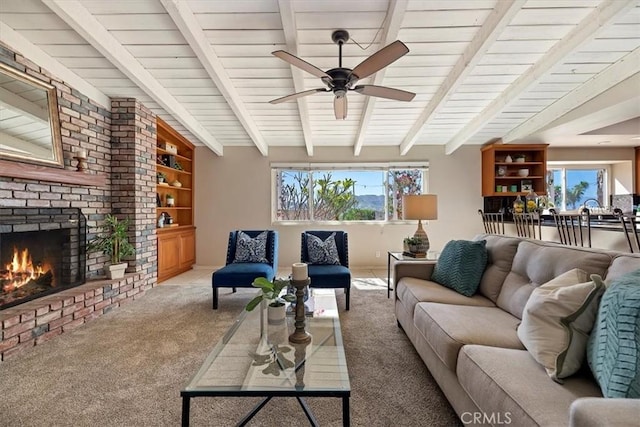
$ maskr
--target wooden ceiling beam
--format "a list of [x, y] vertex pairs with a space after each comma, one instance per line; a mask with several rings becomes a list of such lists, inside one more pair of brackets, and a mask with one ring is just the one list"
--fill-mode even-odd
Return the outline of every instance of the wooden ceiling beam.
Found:
[[563, 61], [565, 57], [586, 42], [596, 37], [602, 30], [619, 17], [638, 4], [637, 0], [628, 2], [616, 0], [606, 0], [601, 4], [577, 25], [563, 38], [559, 41], [544, 55], [485, 108], [446, 144], [445, 153], [451, 154], [460, 147], [471, 137], [479, 131], [508, 105], [519, 98], [519, 96], [542, 78], [555, 66]]
[[[397, 39], [404, 16], [407, 8], [408, 0], [392, 0], [389, 6], [388, 15], [383, 32], [380, 45], [383, 47], [391, 43]], [[376, 101], [375, 97], [367, 96], [364, 101], [363, 110], [354, 146], [354, 155], [358, 156], [362, 148], [369, 124], [371, 120], [375, 106]], [[386, 72], [386, 67], [375, 74], [371, 84], [381, 86]]]
[[[294, 9], [290, 0], [278, 0], [279, 10], [288, 52], [295, 56], [298, 56], [297, 28]], [[306, 99], [304, 97], [297, 100], [300, 122], [302, 128], [304, 140], [308, 156], [313, 156], [314, 150], [313, 139], [313, 135], [309, 118], [309, 113]], [[293, 80], [295, 93], [305, 91], [303, 71], [292, 65], [290, 67]]]
[[23, 36], [4, 23], [0, 21], [0, 33], [2, 36], [2, 41], [12, 48], [57, 77], [105, 108], [110, 109], [111, 99], [102, 92], [55, 59], [46, 53], [40, 48], [29, 41]]
[[218, 155], [223, 155], [223, 145], [212, 135], [171, 95], [169, 91], [130, 54], [78, 0], [43, 0], [44, 4], [48, 7], [82, 37], [88, 42], [116, 67], [187, 129], [205, 145]]
[[636, 49], [567, 94], [527, 120], [522, 123], [502, 137], [503, 142], [507, 143], [524, 138], [536, 133], [549, 124], [592, 99], [610, 89], [614, 86], [635, 75], [639, 75], [640, 53], [640, 47]]
[[201, 63], [251, 139], [263, 156], [268, 156], [268, 146], [261, 133], [250, 114], [218, 57], [214, 51], [201, 26], [187, 2], [174, 0], [159, 0], [193, 50]]
[[516, 0], [514, 1], [499, 1], [491, 13], [485, 20], [483, 24], [429, 102], [400, 145], [400, 155], [406, 155], [416, 142], [422, 131], [433, 119], [441, 108], [446, 104], [450, 97], [479, 62], [484, 55], [512, 20], [515, 15], [527, 1], [525, 0]]

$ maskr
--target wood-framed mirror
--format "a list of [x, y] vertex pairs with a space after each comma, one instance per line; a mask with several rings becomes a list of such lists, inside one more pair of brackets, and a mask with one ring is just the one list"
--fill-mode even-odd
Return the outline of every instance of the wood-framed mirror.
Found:
[[12, 160], [62, 168], [64, 164], [56, 89], [55, 87], [0, 62], [0, 159]]

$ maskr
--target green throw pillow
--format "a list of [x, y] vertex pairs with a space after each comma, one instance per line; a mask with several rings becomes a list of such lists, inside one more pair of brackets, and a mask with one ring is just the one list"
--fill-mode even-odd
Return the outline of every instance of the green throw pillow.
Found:
[[473, 241], [461, 240], [452, 240], [447, 243], [442, 251], [431, 276], [431, 280], [456, 291], [461, 294], [469, 297], [475, 294], [478, 288], [487, 263], [487, 259], [486, 240]]
[[608, 398], [640, 398], [640, 269], [613, 280], [603, 295], [594, 327], [588, 343], [587, 360], [604, 396]]

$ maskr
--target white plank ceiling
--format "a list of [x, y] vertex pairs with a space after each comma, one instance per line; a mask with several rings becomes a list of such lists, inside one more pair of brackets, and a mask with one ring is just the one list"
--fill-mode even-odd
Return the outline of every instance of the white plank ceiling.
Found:
[[[265, 156], [272, 146], [304, 147], [310, 156], [318, 146], [352, 146], [356, 156], [371, 146], [396, 146], [402, 155], [417, 145], [443, 145], [447, 154], [466, 144], [481, 144], [500, 137], [509, 142], [542, 141], [558, 146], [593, 146], [604, 143], [621, 146], [640, 146], [640, 96], [640, 4], [635, 0], [230, 0], [0, 0], [0, 41], [62, 78], [100, 103], [111, 97], [135, 97], [199, 146], [204, 144], [221, 156], [225, 146], [254, 146]], [[338, 47], [330, 40], [333, 29], [348, 29], [352, 39], [343, 47], [343, 66], [352, 68], [381, 48], [399, 38], [411, 52], [359, 84], [374, 84], [415, 92], [415, 98], [408, 103], [348, 93], [348, 118], [339, 121], [334, 118], [332, 93], [321, 93], [273, 106], [269, 101], [292, 93], [324, 86], [319, 78], [290, 66], [270, 53], [282, 49], [324, 70], [338, 66]], [[626, 123], [619, 132], [615, 124]]]

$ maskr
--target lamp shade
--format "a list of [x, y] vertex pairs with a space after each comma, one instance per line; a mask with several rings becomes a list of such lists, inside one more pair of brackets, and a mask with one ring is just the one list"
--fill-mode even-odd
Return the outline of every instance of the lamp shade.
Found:
[[404, 195], [402, 204], [403, 219], [412, 220], [433, 220], [437, 219], [437, 195], [431, 194], [423, 194], [421, 195]]

